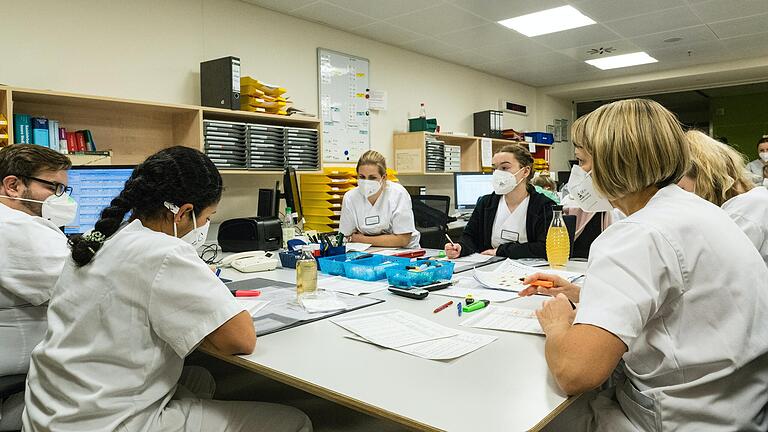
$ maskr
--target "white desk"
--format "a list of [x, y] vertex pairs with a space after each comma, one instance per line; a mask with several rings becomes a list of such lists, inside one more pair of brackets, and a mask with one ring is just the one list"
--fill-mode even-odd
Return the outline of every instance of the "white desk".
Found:
[[[396, 296], [384, 291], [372, 295], [387, 301], [352, 313], [399, 309], [431, 319], [440, 324], [473, 332], [492, 334], [500, 339], [474, 352], [451, 361], [432, 361], [345, 338], [348, 332], [326, 319], [258, 338], [255, 354], [244, 356], [223, 356], [213, 352], [209, 354], [324, 398], [366, 413], [392, 420], [407, 426], [423, 430], [475, 431], [516, 431], [538, 429], [573, 401], [562, 393], [548, 370], [544, 355], [544, 337], [540, 336], [460, 327], [459, 323], [468, 316], [458, 317], [454, 306], [434, 315], [433, 309], [447, 301], [446, 297], [431, 295], [426, 300], [412, 300]], [[228, 269], [222, 276], [236, 280], [258, 277], [295, 283], [295, 271], [288, 269], [279, 269], [269, 272], [244, 274]], [[585, 263], [574, 263], [569, 268], [582, 271]]]

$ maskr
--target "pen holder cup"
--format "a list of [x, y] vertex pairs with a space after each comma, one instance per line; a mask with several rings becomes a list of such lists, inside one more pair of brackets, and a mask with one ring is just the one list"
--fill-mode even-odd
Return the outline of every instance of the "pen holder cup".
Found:
[[333, 256], [344, 255], [346, 252], [346, 246], [341, 245], [343, 246], [328, 247], [324, 249], [321, 248], [321, 256], [324, 257], [329, 257]]
[[[391, 267], [386, 270], [386, 276], [389, 284], [396, 287], [405, 288], [415, 287], [428, 285], [443, 280], [450, 280], [453, 274], [454, 267], [454, 263], [445, 261], [434, 261], [420, 260], [412, 263]], [[420, 271], [415, 271], [406, 267], [419, 267], [426, 264], [428, 267]]]
[[410, 258], [380, 255], [373, 255], [372, 257], [353, 261], [347, 261], [343, 262], [345, 275], [348, 278], [369, 281], [376, 281], [386, 278], [386, 270], [391, 267], [399, 265], [406, 265], [410, 262]]
[[289, 268], [296, 269], [296, 262], [301, 255], [301, 251], [283, 251], [279, 252], [279, 256], [282, 268]]
[[345, 276], [345, 269], [344, 264], [346, 260], [351, 259], [363, 254], [362, 252], [350, 252], [350, 253], [331, 256], [320, 257], [317, 259], [320, 271], [324, 274]]

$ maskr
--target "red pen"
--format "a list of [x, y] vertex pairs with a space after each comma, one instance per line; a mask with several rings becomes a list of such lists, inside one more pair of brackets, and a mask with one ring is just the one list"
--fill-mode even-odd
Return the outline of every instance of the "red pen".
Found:
[[453, 302], [452, 300], [436, 308], [433, 312], [433, 313], [437, 313], [445, 309], [454, 303]]
[[261, 292], [258, 290], [236, 290], [235, 293], [235, 297], [256, 297], [260, 296]]

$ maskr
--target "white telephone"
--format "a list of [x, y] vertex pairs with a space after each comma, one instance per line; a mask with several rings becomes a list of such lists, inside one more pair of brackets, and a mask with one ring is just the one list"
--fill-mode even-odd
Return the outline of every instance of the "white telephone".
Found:
[[263, 251], [251, 251], [238, 253], [225, 257], [220, 264], [221, 267], [231, 267], [241, 272], [247, 273], [254, 272], [274, 270], [278, 264], [277, 254]]

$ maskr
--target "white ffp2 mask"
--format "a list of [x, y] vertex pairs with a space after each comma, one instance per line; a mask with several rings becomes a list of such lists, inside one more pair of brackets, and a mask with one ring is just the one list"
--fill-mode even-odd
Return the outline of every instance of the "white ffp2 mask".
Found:
[[568, 191], [572, 199], [577, 203], [578, 207], [585, 211], [592, 212], [601, 212], [613, 210], [613, 207], [608, 200], [597, 192], [594, 187], [591, 174], [586, 172], [579, 165], [574, 165], [571, 171], [568, 183]]
[[518, 181], [515, 175], [524, 169], [522, 168], [513, 174], [507, 171], [499, 170], [500, 169], [494, 170], [492, 177], [492, 181], [494, 192], [499, 195], [504, 195], [510, 192], [516, 188], [518, 184]]
[[766, 162], [768, 162], [768, 152], [760, 152], [759, 155], [760, 159], [765, 163]]
[[78, 207], [77, 203], [69, 194], [65, 193], [60, 196], [51, 195], [43, 201], [23, 198], [15, 198], [3, 195], [0, 195], [5, 198], [23, 201], [41, 203], [42, 205], [41, 217], [50, 221], [57, 227], [65, 226], [73, 222], [77, 214]]
[[[196, 217], [193, 210], [192, 214], [193, 220], [193, 229], [179, 239], [197, 248], [203, 245], [207, 237], [210, 225], [210, 221], [208, 221], [202, 226], [198, 228], [196, 221]], [[164, 204], [175, 216], [179, 211], [179, 207], [166, 201]], [[174, 219], [174, 236], [178, 237], [177, 225]]]
[[366, 198], [370, 197], [380, 191], [383, 182], [374, 180], [358, 179], [358, 186]]

